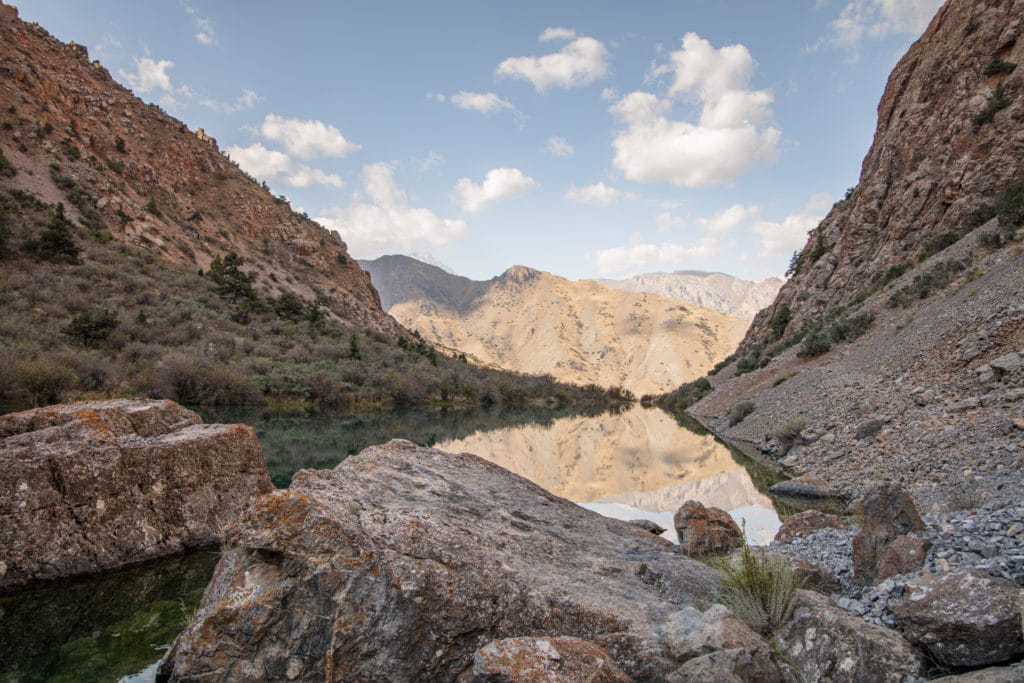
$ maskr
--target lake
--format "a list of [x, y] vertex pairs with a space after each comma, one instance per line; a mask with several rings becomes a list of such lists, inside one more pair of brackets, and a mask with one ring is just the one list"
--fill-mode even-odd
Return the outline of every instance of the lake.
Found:
[[[665, 535], [673, 539], [672, 514], [689, 498], [730, 511], [752, 544], [767, 544], [779, 526], [779, 518], [764, 491], [776, 478], [695, 425], [683, 426], [664, 411], [635, 405], [621, 410], [580, 415], [570, 411], [526, 410], [417, 411], [347, 414], [279, 415], [251, 408], [199, 408], [207, 422], [242, 422], [255, 427], [275, 486], [286, 487], [298, 469], [331, 467], [368, 446], [398, 437], [451, 451], [475, 453], [589, 509], [619, 519], [650, 518], [669, 530]], [[0, 598], [0, 682], [103, 680], [152, 681], [156, 663], [197, 605], [217, 558], [214, 553], [199, 553], [189, 557], [154, 563], [101, 578], [58, 583]]]

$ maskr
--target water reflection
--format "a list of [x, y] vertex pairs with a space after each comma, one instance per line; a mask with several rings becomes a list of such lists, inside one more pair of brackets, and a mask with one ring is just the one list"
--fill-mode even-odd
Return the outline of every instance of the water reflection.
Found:
[[756, 545], [769, 542], [781, 524], [769, 498], [756, 488], [749, 473], [729, 449], [709, 434], [686, 429], [664, 411], [635, 406], [623, 412], [556, 420], [548, 426], [524, 425], [482, 432], [436, 444], [443, 450], [474, 453], [527, 478], [559, 496], [566, 497], [603, 514], [623, 519], [648, 518], [671, 530], [671, 516], [682, 503], [691, 499], [728, 510], [738, 523], [745, 523], [748, 541]]

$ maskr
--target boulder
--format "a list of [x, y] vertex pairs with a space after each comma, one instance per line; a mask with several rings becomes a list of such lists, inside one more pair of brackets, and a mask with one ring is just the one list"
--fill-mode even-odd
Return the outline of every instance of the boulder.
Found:
[[920, 674], [921, 663], [914, 649], [894, 631], [867, 622], [833, 605], [826, 597], [810, 591], [797, 590], [792, 618], [781, 627], [775, 640], [776, 646], [782, 656], [796, 672], [800, 680], [860, 683], [864, 681], [881, 682], [885, 681], [900, 682]]
[[666, 531], [666, 529], [662, 527], [654, 521], [646, 519], [635, 519], [633, 520], [629, 520], [628, 523], [643, 529], [655, 535], [660, 535]]
[[818, 564], [802, 560], [793, 560], [793, 573], [798, 585], [826, 594], [839, 593], [842, 589], [841, 582], [831, 570]]
[[493, 641], [474, 653], [471, 666], [458, 677], [457, 683], [488, 683], [496, 680], [511, 683], [630, 683], [631, 679], [619, 668], [606, 650], [590, 642], [573, 637], [538, 638], [522, 637]]
[[[879, 564], [891, 544], [898, 538], [912, 532], [924, 531], [925, 526], [909, 494], [897, 485], [885, 484], [870, 492], [863, 500], [862, 507], [864, 521], [860, 531], [852, 538], [854, 574], [855, 579], [863, 585], [869, 585], [879, 578]], [[909, 547], [908, 541], [901, 541], [902, 547]]]
[[875, 580], [880, 581], [893, 576], [915, 572], [921, 569], [924, 565], [928, 551], [932, 545], [932, 541], [926, 538], [911, 537], [903, 535], [897, 537], [884, 549], [878, 562]]
[[713, 603], [719, 589], [712, 569], [678, 555], [671, 543], [625, 522], [604, 518], [476, 456], [422, 448], [405, 441], [393, 441], [348, 458], [333, 470], [298, 472], [289, 488], [258, 498], [228, 532], [221, 559], [190, 626], [179, 637], [164, 660], [161, 675], [176, 680], [214, 679], [379, 680], [452, 680], [473, 665], [475, 653], [492, 641], [520, 637], [578, 637], [607, 650], [623, 673], [638, 679], [660, 680], [684, 663], [672, 651], [692, 630], [700, 614], [693, 605]]
[[791, 479], [782, 481], [772, 485], [768, 490], [769, 494], [775, 497], [803, 501], [825, 501], [834, 498], [834, 493], [828, 483], [821, 479], [804, 475]]
[[1007, 667], [991, 667], [957, 675], [946, 676], [932, 680], [934, 683], [1019, 683], [1024, 680], [1024, 663], [1020, 663]]
[[938, 661], [949, 667], [977, 667], [1010, 662], [1024, 655], [1018, 587], [1011, 582], [975, 571], [957, 570], [939, 574], [927, 574], [910, 581], [906, 588], [906, 599], [892, 607], [897, 625], [909, 641], [925, 650]]
[[809, 510], [791, 516], [785, 519], [775, 537], [773, 542], [782, 543], [790, 543], [794, 538], [806, 536], [824, 528], [832, 528], [843, 529], [847, 526], [840, 517], [816, 510]]
[[675, 513], [674, 524], [679, 540], [679, 552], [688, 556], [721, 555], [727, 554], [741, 546], [743, 542], [742, 531], [728, 513], [718, 508], [706, 507], [699, 502], [690, 500], [685, 502]]
[[[682, 660], [691, 660], [672, 675], [669, 680], [703, 680], [697, 672], [709, 666], [718, 665], [724, 666], [735, 675], [751, 674], [739, 680], [754, 680], [770, 683], [783, 679], [774, 658], [771, 647], [764, 639], [736, 617], [724, 605], [713, 606], [699, 617], [690, 633], [676, 645], [673, 654]], [[737, 651], [745, 653], [741, 658], [724, 654]], [[695, 659], [704, 659], [703, 663], [689, 665]]]
[[741, 648], [737, 648], [708, 654], [690, 660], [666, 678], [667, 683], [747, 683], [753, 681], [760, 683], [773, 683], [782, 679], [777, 668], [773, 664], [769, 670], [760, 667], [761, 662], [751, 653]]
[[113, 400], [59, 405], [0, 416], [0, 591], [38, 580], [96, 572], [219, 543], [224, 528], [254, 498], [273, 489], [254, 430], [244, 425], [205, 425], [197, 414], [169, 401]]

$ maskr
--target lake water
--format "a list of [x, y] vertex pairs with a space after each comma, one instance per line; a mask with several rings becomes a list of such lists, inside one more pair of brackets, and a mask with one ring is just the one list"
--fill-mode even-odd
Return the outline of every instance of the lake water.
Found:
[[[764, 489], [776, 479], [696, 426], [684, 427], [662, 410], [633, 406], [624, 410], [585, 415], [546, 411], [417, 411], [365, 414], [275, 415], [252, 409], [201, 409], [207, 422], [244, 422], [256, 428], [275, 485], [285, 487], [299, 468], [331, 468], [353, 453], [391, 438], [402, 438], [451, 451], [475, 453], [591, 510], [620, 519], [650, 518], [669, 530], [665, 536], [675, 539], [671, 515], [689, 498], [726, 510], [744, 527], [749, 543], [768, 543], [780, 522]], [[0, 598], [0, 682], [105, 680], [152, 681], [156, 663], [197, 605], [217, 557], [212, 553], [200, 553], [186, 558], [156, 563], [97, 579], [61, 583]]]

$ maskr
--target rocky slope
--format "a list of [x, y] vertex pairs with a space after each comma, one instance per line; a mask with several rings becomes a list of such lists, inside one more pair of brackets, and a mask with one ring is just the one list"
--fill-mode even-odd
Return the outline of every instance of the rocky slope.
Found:
[[642, 292], [675, 299], [746, 320], [752, 320], [758, 312], [773, 302], [783, 282], [775, 278], [771, 278], [757, 282], [748, 281], [722, 273], [713, 273], [698, 271], [676, 271], [668, 273], [660, 272], [643, 274], [620, 280], [604, 279], [597, 280], [602, 284], [615, 289], [633, 292]]
[[0, 591], [38, 580], [114, 569], [129, 564], [218, 544], [223, 530], [252, 499], [273, 489], [254, 431], [243, 425], [205, 425], [197, 414], [168, 401], [116, 400], [55, 406], [0, 416]]
[[593, 281], [573, 281], [517, 265], [489, 282], [472, 281], [405, 257], [391, 256], [363, 264], [384, 293], [381, 298], [392, 303], [388, 310], [404, 325], [421, 333], [425, 338], [466, 353], [484, 363], [527, 373], [548, 373], [563, 381], [622, 387], [639, 394], [661, 392], [700, 375], [732, 349], [747, 325], [738, 319], [662, 297], [611, 290]]
[[[901, 483], [928, 512], [1021, 498], [1024, 487], [1019, 475], [1024, 445], [1022, 352], [1024, 348], [1024, 262], [1020, 245], [1024, 186], [1013, 180], [1022, 172], [1023, 108], [1019, 99], [1024, 44], [1016, 42], [1024, 25], [1024, 2], [979, 3], [950, 0], [938, 13], [926, 33], [897, 65], [881, 100], [877, 133], [856, 190], [831, 212], [811, 238], [774, 305], [759, 314], [738, 353], [738, 361], [710, 379], [715, 390], [689, 410], [716, 431], [781, 464], [791, 472], [825, 478], [846, 501], [857, 500], [868, 488], [888, 480]], [[748, 415], [736, 421], [728, 415], [748, 400]], [[997, 91], [1003, 99], [997, 108], [990, 106]]]
[[216, 142], [164, 113], [158, 106], [144, 104], [116, 82], [97, 61], [90, 62], [86, 47], [56, 41], [42, 27], [19, 21], [16, 8], [0, 4], [0, 151], [17, 174], [4, 180], [10, 187], [31, 192], [48, 202], [64, 202], [73, 218], [83, 217], [93, 231], [142, 248], [163, 259], [205, 270], [214, 256], [237, 251], [258, 274], [256, 286], [269, 294], [289, 290], [308, 300], [319, 296], [340, 320], [396, 335], [402, 330], [382, 310], [376, 293], [339, 236], [291, 210], [287, 202], [270, 194], [219, 151]]

